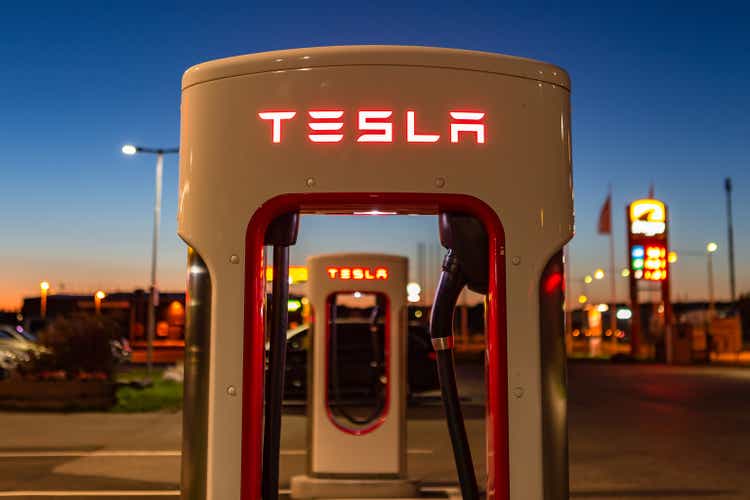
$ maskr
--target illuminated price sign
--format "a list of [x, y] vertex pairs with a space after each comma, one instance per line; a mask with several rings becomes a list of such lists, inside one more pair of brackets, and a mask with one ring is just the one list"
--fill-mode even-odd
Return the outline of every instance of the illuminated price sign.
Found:
[[667, 251], [664, 245], [654, 244], [648, 245], [633, 245], [631, 248], [631, 271], [635, 279], [642, 279], [652, 281], [662, 281], [667, 279]]
[[331, 266], [326, 268], [326, 272], [329, 278], [333, 280], [387, 280], [389, 276], [388, 268], [384, 267], [377, 267], [373, 268], [369, 267], [353, 267]]
[[[344, 109], [307, 110], [300, 118], [296, 110], [270, 110], [258, 112], [258, 118], [269, 125], [271, 142], [276, 144], [283, 143], [288, 124], [292, 121], [301, 119], [306, 120], [307, 132], [306, 136], [309, 141], [316, 144], [333, 143], [340, 143], [347, 139], [360, 143], [389, 143], [400, 142], [398, 137], [406, 143], [437, 143], [447, 139], [450, 143], [469, 142], [484, 144], [486, 139], [485, 112], [460, 110], [449, 111], [445, 137], [438, 131], [427, 131], [419, 129], [417, 111], [409, 110], [397, 115], [392, 109], [360, 110], [351, 117], [347, 116]], [[394, 130], [394, 122], [400, 122], [402, 130]], [[349, 122], [356, 123], [356, 128], [346, 124]]]

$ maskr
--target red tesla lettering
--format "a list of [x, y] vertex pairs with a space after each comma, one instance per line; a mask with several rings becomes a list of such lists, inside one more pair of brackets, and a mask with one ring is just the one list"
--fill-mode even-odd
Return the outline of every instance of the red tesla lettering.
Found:
[[335, 143], [340, 142], [343, 138], [343, 134], [333, 132], [341, 131], [343, 127], [343, 121], [335, 121], [343, 118], [344, 110], [339, 110], [322, 111], [308, 111], [310, 118], [317, 121], [311, 121], [307, 124], [312, 131], [322, 133], [312, 133], [307, 135], [312, 142], [319, 143]]
[[451, 143], [459, 143], [459, 134], [463, 132], [470, 133], [474, 133], [478, 144], [485, 144], [485, 124], [480, 122], [484, 117], [486, 113], [479, 112], [455, 111], [450, 113], [450, 117], [457, 121], [450, 123]]
[[438, 141], [441, 136], [438, 134], [419, 134], [415, 133], [415, 111], [407, 111], [407, 142], [422, 143], [433, 143]]
[[[356, 141], [360, 143], [394, 143], [394, 135], [393, 110], [359, 110], [357, 114], [357, 127], [359, 134]], [[331, 110], [311, 110], [307, 112], [310, 119], [308, 123], [308, 139], [314, 143], [342, 143], [344, 136], [344, 123], [343, 118], [345, 111], [341, 109]], [[475, 144], [484, 144], [486, 140], [485, 112], [475, 111], [449, 111], [450, 119], [449, 126], [451, 143], [456, 144], [462, 141], [472, 140], [463, 136], [472, 135]], [[442, 134], [417, 132], [416, 111], [407, 109], [405, 138], [407, 143], [438, 143]], [[259, 118], [272, 123], [272, 143], [282, 143], [282, 122], [295, 118], [297, 111], [263, 111], [258, 113]]]
[[385, 110], [381, 111], [358, 111], [358, 126], [360, 131], [378, 131], [381, 133], [373, 134], [363, 134], [358, 137], [357, 142], [383, 142], [388, 143], [393, 142], [393, 124], [389, 121], [383, 121], [391, 117], [392, 111]]
[[296, 111], [279, 111], [275, 112], [263, 112], [257, 113], [262, 120], [272, 120], [272, 143], [281, 143], [281, 120], [290, 120], [296, 115]]
[[327, 267], [326, 272], [329, 279], [352, 280], [387, 280], [389, 275], [388, 269], [384, 267], [368, 268], [370, 267]]

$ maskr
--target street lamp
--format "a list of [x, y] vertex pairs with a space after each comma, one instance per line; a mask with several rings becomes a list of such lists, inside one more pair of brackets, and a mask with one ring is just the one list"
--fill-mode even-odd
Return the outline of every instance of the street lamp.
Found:
[[166, 154], [176, 154], [180, 150], [177, 148], [152, 148], [136, 146], [128, 144], [122, 147], [122, 153], [126, 155], [133, 155], [140, 153], [156, 154], [157, 158], [156, 166], [155, 187], [154, 220], [152, 246], [151, 278], [150, 283], [150, 297], [148, 310], [147, 341], [147, 374], [150, 375], [152, 370], [153, 346], [153, 342], [155, 334], [155, 328], [156, 308], [158, 305], [158, 290], [156, 273], [157, 271], [157, 256], [159, 233], [162, 192], [163, 162], [163, 156]]
[[97, 315], [101, 313], [101, 304], [102, 300], [106, 297], [106, 293], [101, 290], [95, 291], [94, 298], [95, 312]]
[[714, 242], [709, 242], [706, 247], [708, 278], [709, 304], [709, 319], [713, 318], [715, 314], [714, 283], [713, 276], [713, 253], [717, 251], [718, 245]]
[[678, 260], [678, 253], [675, 251], [670, 251], [668, 254], [668, 263], [673, 264], [677, 262]]
[[406, 288], [407, 292], [407, 298], [408, 302], [415, 303], [420, 301], [421, 299], [420, 295], [421, 291], [421, 287], [418, 283], [414, 282], [408, 283]]
[[604, 270], [600, 269], [597, 269], [594, 273], [594, 279], [599, 280], [603, 279], [605, 275], [605, 274]]
[[50, 284], [46, 281], [41, 281], [39, 287], [40, 285], [40, 315], [42, 319], [46, 319], [47, 305], [47, 298], [48, 292], [50, 288]]

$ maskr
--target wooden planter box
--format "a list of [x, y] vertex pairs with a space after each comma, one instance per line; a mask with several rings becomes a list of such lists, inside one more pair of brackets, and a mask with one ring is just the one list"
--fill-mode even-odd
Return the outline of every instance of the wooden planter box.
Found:
[[40, 381], [10, 380], [0, 382], [0, 409], [23, 411], [29, 410], [56, 411], [108, 410], [116, 403], [116, 384], [108, 381]]

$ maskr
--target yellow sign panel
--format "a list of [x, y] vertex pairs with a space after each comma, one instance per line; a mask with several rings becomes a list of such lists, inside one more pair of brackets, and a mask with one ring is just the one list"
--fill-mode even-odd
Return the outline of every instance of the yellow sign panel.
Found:
[[[308, 269], [304, 266], [289, 266], [289, 272], [290, 284], [307, 282], [308, 278]], [[273, 267], [266, 267], [266, 281], [271, 282], [273, 279]]]
[[632, 234], [638, 234], [648, 236], [652, 236], [662, 234], [666, 231], [666, 211], [664, 203], [658, 200], [650, 199], [641, 199], [631, 203], [629, 212], [630, 226], [630, 230]]

